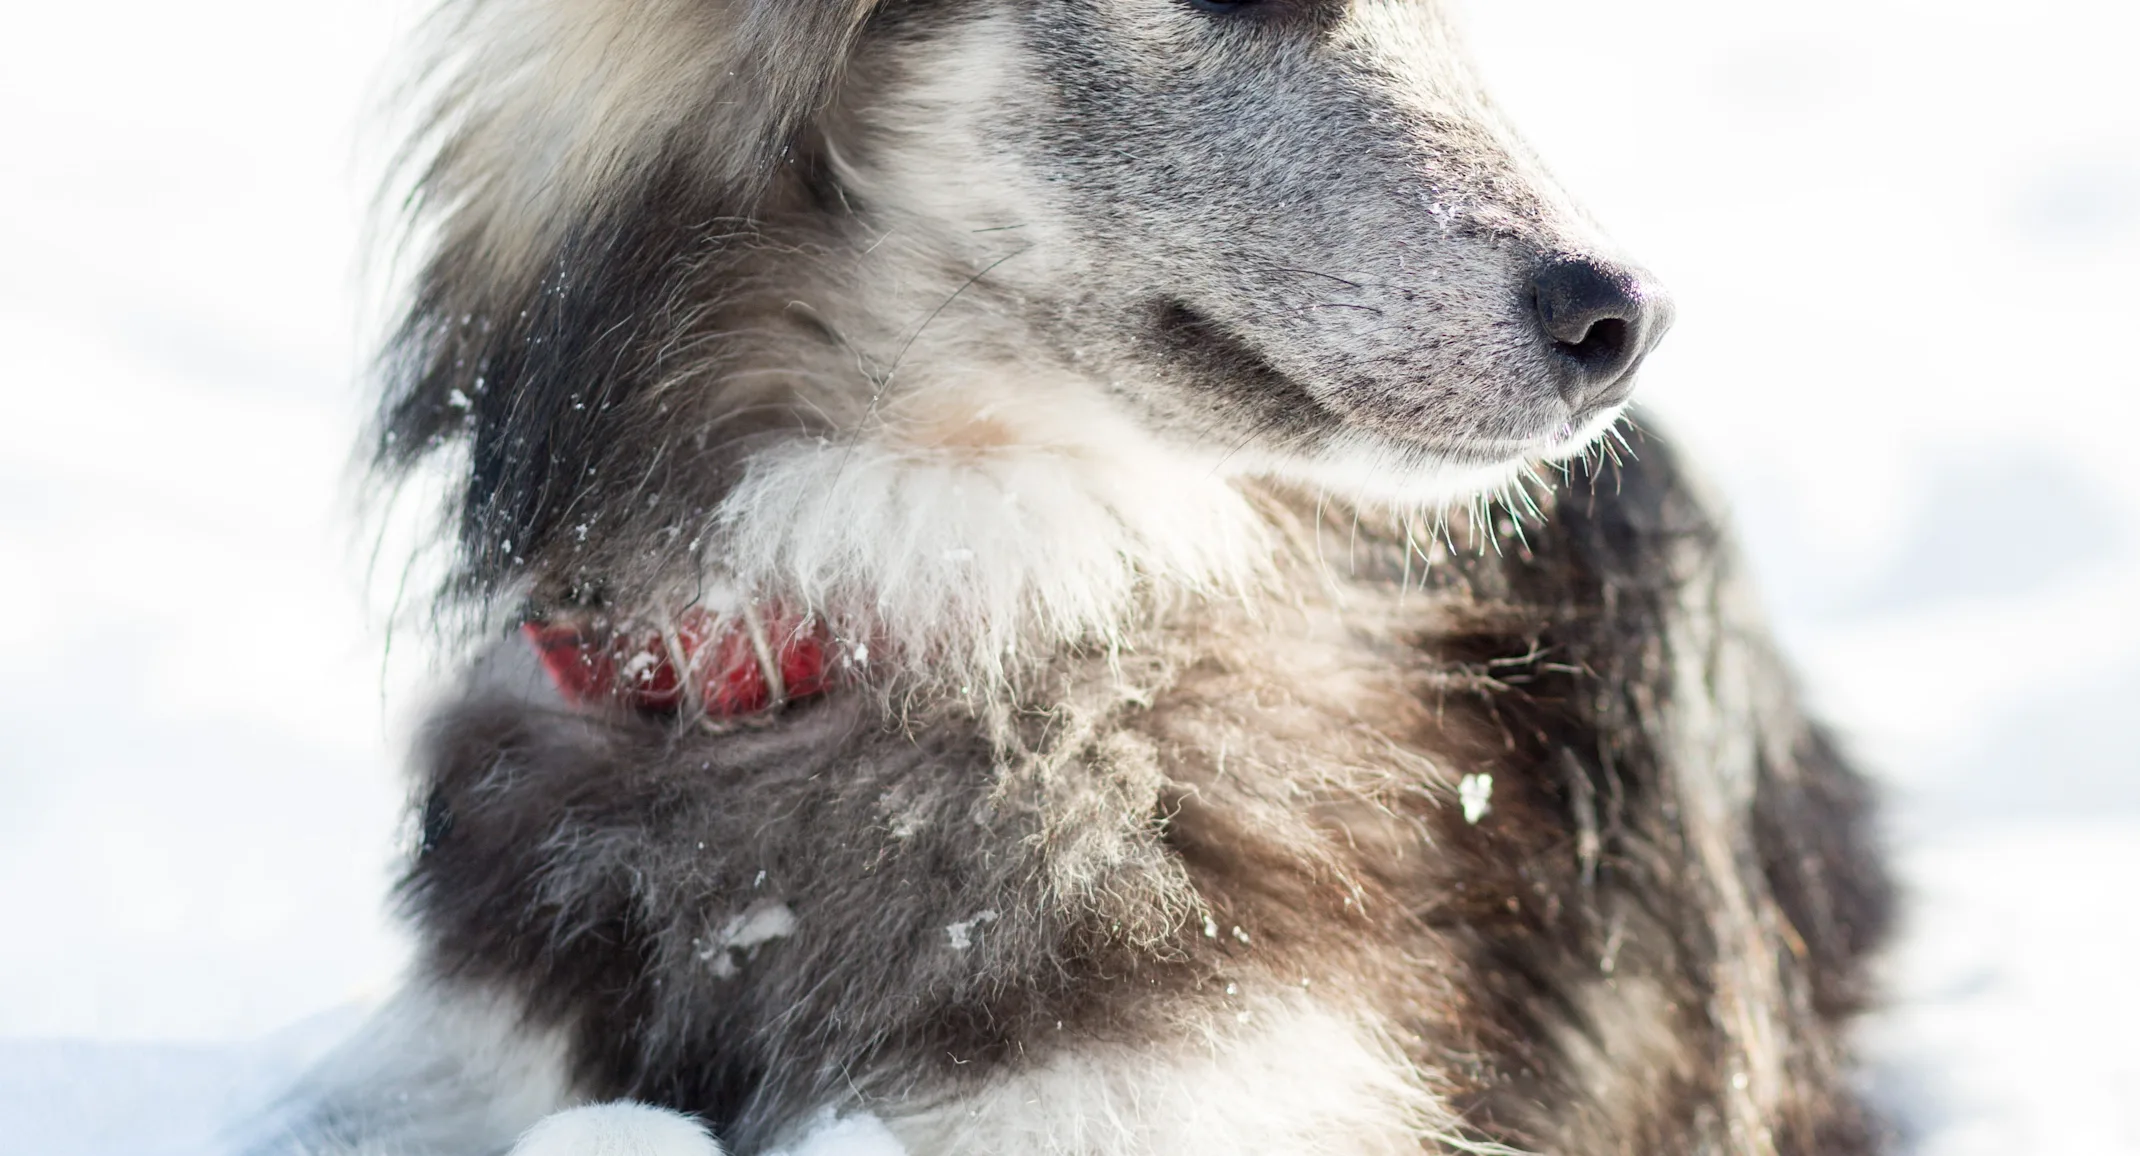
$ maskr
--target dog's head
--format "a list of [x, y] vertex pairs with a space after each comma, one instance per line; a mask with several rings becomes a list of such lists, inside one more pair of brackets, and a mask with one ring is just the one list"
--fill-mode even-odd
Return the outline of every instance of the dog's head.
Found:
[[[1639, 364], [1670, 322], [1670, 307], [1643, 272], [1616, 259], [1493, 111], [1435, 0], [459, 0], [443, 17], [445, 61], [415, 202], [430, 249], [395, 356], [385, 457], [405, 462], [446, 441], [471, 446], [464, 538], [478, 589], [531, 567], [537, 580], [609, 580], [656, 552], [687, 556], [739, 522], [734, 496], [762, 462], [807, 441], [848, 447], [822, 474], [847, 470], [857, 455], [987, 454], [1038, 445], [1101, 466], [1158, 449], [1204, 475], [1275, 474], [1363, 497], [1431, 504], [1502, 482], [1523, 462], [1576, 452], [1617, 416]], [[1102, 499], [1112, 519], [1159, 493]]]
[[1614, 258], [1487, 102], [1437, 0], [1075, 0], [1071, 2], [920, 4], [856, 52], [829, 132], [842, 181], [883, 214], [880, 230], [919, 235], [985, 278], [1040, 333], [1110, 385], [1112, 397], [1181, 442], [1226, 451], [1248, 468], [1309, 475], [1336, 489], [1439, 498], [1498, 479], [1509, 462], [1570, 452], [1592, 439], [1628, 399], [1637, 366], [1670, 323], [1670, 305], [1643, 272]]

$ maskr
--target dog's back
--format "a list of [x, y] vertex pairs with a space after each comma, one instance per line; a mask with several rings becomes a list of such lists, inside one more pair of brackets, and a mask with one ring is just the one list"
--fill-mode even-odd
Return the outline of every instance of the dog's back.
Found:
[[1670, 310], [1640, 271], [1611, 259], [1480, 100], [1431, 5], [1405, 0], [1094, 0], [1031, 12], [996, 3], [685, 7], [648, 0], [478, 0], [458, 27], [488, 78], [450, 89], [426, 194], [440, 232], [403, 337], [382, 452], [391, 465], [466, 444], [459, 595], [507, 626], [423, 744], [421, 840], [404, 893], [423, 948], [412, 988], [295, 1102], [282, 1151], [496, 1154], [555, 1112], [518, 1150], [705, 1152], [693, 1116], [735, 1153], [763, 1152], [846, 1127], [924, 1154], [1297, 1152], [1846, 1153], [1872, 1150], [1875, 1131], [1847, 1090], [1842, 1032], [1887, 909], [1861, 783], [1796, 706], [1711, 509], [1654, 440], [1584, 457], [1548, 486], [1526, 464], [1578, 454], [1615, 419]]

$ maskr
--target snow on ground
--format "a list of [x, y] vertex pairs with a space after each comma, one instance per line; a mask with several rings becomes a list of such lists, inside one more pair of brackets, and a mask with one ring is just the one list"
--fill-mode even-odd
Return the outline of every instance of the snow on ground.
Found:
[[[1909, 933], [1889, 961], [1895, 1006], [1868, 1027], [1869, 1080], [1922, 1154], [2140, 1153], [2140, 999], [2127, 976], [2140, 943], [2140, 756], [2126, 726], [2140, 695], [2140, 479], [2123, 454], [2140, 421], [2131, 271], [2140, 261], [2140, 9], [2107, 0], [1998, 5], [1979, 0], [1802, 0], [1786, 9], [1695, 0], [1472, 0], [1470, 20], [1482, 63], [1520, 125], [1604, 222], [1677, 290], [1682, 316], [1644, 386], [1660, 422], [1715, 471], [1811, 693], [1892, 786], [1899, 863], [1913, 899]], [[178, 6], [122, 1], [11, 11], [0, 51], [0, 600], [16, 608], [0, 663], [0, 1116], [0, 1156], [129, 1156], [210, 1151], [215, 1123], [262, 1094], [388, 984], [404, 952], [380, 903], [400, 833], [395, 755], [425, 674], [417, 647], [386, 649], [347, 514], [347, 449], [359, 412], [355, 127], [401, 9], [357, 0], [214, 0]]]

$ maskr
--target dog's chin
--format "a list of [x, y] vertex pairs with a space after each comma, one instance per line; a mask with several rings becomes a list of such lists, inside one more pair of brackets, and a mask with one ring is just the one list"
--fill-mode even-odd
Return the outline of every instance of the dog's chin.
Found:
[[1613, 406], [1585, 416], [1581, 423], [1564, 423], [1529, 438], [1468, 438], [1433, 441], [1392, 437], [1382, 432], [1352, 427], [1330, 438], [1315, 452], [1299, 455], [1275, 455], [1250, 467], [1267, 476], [1315, 488], [1332, 496], [1383, 507], [1432, 509], [1467, 503], [1480, 495], [1502, 491], [1531, 468], [1577, 457], [1599, 441], [1617, 423], [1624, 406]]

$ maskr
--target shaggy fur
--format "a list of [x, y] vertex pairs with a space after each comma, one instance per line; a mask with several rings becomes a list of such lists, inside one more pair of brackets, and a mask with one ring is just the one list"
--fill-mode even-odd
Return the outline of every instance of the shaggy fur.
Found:
[[[517, 640], [489, 643], [421, 749], [422, 838], [403, 891], [423, 949], [411, 991], [292, 1101], [263, 1152], [496, 1156], [554, 1111], [617, 1100], [700, 1119], [730, 1153], [774, 1152], [866, 1115], [911, 1153], [1848, 1153], [1872, 1151], [1877, 1131], [1848, 1092], [1843, 1034], [1888, 907], [1861, 782], [1799, 710], [1708, 504], [1654, 441], [1538, 474], [1608, 429], [1670, 312], [1640, 272], [1617, 262], [1482, 98], [1437, 6], [1424, 0], [1074, 0], [1035, 6], [987, 0], [463, 0], [445, 12], [414, 202], [425, 259], [391, 355], [379, 460], [389, 476], [437, 457], [459, 470], [458, 567], [442, 603], [486, 629], [566, 612], [653, 624], [774, 604], [823, 628], [840, 662], [836, 690], [744, 721], [566, 707], [533, 677]], [[677, 1117], [622, 1105], [544, 1123], [517, 1152], [688, 1151], [707, 1146]], [[1597, 267], [1626, 299], [1605, 351], [1541, 333], [1543, 268]]]

